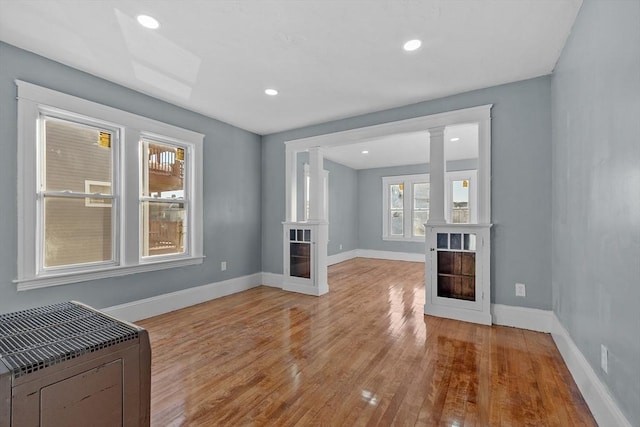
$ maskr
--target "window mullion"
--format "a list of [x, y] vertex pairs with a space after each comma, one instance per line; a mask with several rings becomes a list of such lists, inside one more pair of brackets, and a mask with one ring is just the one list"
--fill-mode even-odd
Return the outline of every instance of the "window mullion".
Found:
[[139, 250], [140, 244], [139, 240], [140, 214], [141, 209], [139, 200], [140, 190], [140, 154], [138, 145], [139, 137], [139, 131], [135, 129], [127, 129], [121, 145], [120, 158], [120, 182], [119, 182], [121, 198], [123, 202], [120, 208], [120, 215], [119, 222], [121, 227], [122, 235], [127, 237], [121, 239], [120, 245], [121, 255], [121, 263], [126, 266], [139, 264]]

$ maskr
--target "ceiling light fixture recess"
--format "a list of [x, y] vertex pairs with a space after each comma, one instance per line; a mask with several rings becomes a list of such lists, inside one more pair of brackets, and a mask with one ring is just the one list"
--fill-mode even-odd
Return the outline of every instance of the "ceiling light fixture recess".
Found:
[[154, 18], [150, 16], [146, 15], [138, 15], [137, 18], [138, 23], [146, 28], [152, 29], [156, 29], [159, 28], [159, 22]]
[[364, 150], [360, 152], [363, 154], [367, 154], [370, 152], [368, 150]]
[[414, 51], [420, 48], [422, 43], [421, 40], [415, 39], [406, 42], [403, 47], [405, 51]]
[[452, 142], [456, 142], [460, 140], [460, 138], [458, 137], [454, 137], [449, 140]]
[[278, 95], [278, 91], [275, 89], [269, 88], [264, 90], [265, 94], [270, 95], [268, 96], [273, 96]]

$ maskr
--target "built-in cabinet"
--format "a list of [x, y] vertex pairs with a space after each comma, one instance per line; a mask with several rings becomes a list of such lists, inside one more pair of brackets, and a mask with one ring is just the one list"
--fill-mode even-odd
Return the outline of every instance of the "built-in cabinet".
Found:
[[[284, 250], [283, 257], [285, 261], [283, 279], [283, 289], [306, 294], [321, 295], [329, 291], [326, 276], [326, 253], [328, 226], [327, 222], [306, 222], [284, 222]], [[324, 256], [324, 273], [322, 269], [322, 263], [317, 260]]]
[[430, 225], [426, 224], [426, 261], [425, 265], [426, 293], [425, 314], [490, 325], [492, 320], [490, 310], [490, 225], [463, 224]]

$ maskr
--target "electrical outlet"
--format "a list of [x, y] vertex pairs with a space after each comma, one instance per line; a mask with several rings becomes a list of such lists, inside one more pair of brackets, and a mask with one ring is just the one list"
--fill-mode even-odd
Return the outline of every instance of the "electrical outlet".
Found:
[[602, 370], [606, 373], [608, 373], [608, 350], [606, 346], [602, 344], [601, 345], [601, 366]]
[[343, 245], [341, 243], [339, 246], [339, 250], [342, 250], [343, 249]]
[[227, 268], [227, 263], [226, 261], [222, 261], [221, 264], [221, 271], [225, 271]]
[[526, 297], [526, 288], [525, 284], [521, 283], [516, 283], [515, 286], [515, 295], [518, 296], [522, 297]]

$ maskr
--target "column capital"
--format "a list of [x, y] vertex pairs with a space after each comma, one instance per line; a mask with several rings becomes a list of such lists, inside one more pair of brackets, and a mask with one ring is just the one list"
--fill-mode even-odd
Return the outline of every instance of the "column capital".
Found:
[[438, 126], [434, 127], [428, 128], [428, 133], [429, 131], [430, 136], [442, 136], [444, 135], [445, 127], [447, 126]]
[[314, 146], [316, 147], [312, 147], [308, 148], [308, 152], [311, 153], [323, 154], [324, 150], [323, 147], [319, 146]]

